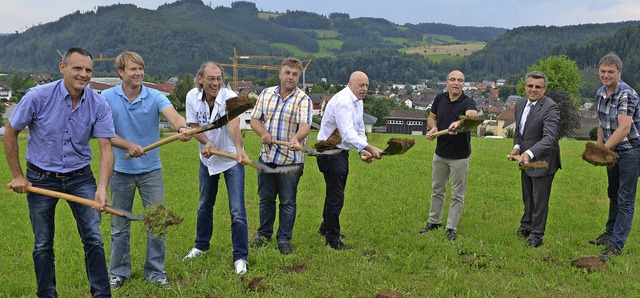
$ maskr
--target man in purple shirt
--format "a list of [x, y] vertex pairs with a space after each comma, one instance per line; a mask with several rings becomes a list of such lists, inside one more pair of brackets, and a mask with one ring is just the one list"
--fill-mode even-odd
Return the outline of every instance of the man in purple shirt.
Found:
[[[86, 49], [72, 48], [65, 53], [59, 66], [63, 79], [48, 84], [35, 87], [28, 90], [10, 117], [4, 136], [4, 150], [12, 176], [11, 187], [15, 192], [25, 193], [29, 185], [96, 200], [101, 206], [93, 208], [69, 201], [84, 247], [85, 264], [92, 297], [111, 297], [100, 226], [101, 220], [100, 214], [107, 202], [107, 186], [112, 173], [114, 157], [110, 141], [115, 135], [111, 112], [105, 98], [91, 90], [88, 86], [92, 76], [93, 57]], [[55, 261], [53, 248], [55, 207], [59, 199], [29, 192], [27, 198], [31, 222], [35, 240], [33, 257], [37, 286], [37, 296], [42, 297], [56, 297]], [[89, 140], [97, 137], [100, 149], [100, 161], [99, 178], [97, 186], [90, 165], [92, 155]], [[28, 147], [26, 153], [26, 178], [23, 174], [19, 159], [18, 136], [21, 131], [29, 127]]]

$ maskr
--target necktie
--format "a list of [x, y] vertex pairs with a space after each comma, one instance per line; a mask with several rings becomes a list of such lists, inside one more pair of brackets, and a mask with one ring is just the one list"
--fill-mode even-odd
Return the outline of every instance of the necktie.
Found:
[[533, 103], [528, 103], [523, 112], [520, 123], [520, 128], [519, 128], [521, 136], [523, 134], [526, 121], [526, 120], [531, 109], [534, 105]]

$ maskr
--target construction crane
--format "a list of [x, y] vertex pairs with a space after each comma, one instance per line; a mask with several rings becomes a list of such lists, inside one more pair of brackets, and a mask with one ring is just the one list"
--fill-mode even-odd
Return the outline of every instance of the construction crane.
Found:
[[[232, 62], [231, 64], [225, 63], [220, 63], [221, 66], [228, 66], [232, 67], [232, 90], [237, 91], [238, 87], [238, 70], [241, 68], [253, 69], [272, 70], [280, 70], [282, 66], [278, 65], [264, 65], [246, 64], [242, 64], [238, 63], [238, 60], [245, 60], [249, 59], [260, 60], [284, 60], [286, 57], [278, 56], [254, 56], [238, 55], [235, 47], [234, 49], [234, 56], [229, 58]], [[303, 66], [302, 74], [303, 78], [303, 87], [305, 83], [305, 73], [308, 67], [312, 60], [308, 59], [309, 60], [302, 60]]]
[[[98, 58], [95, 58], [92, 60], [100, 62], [107, 61], [115, 61], [115, 58], [104, 58], [102, 55], [102, 53], [100, 53]], [[56, 50], [61, 57], [63, 57], [63, 53], [60, 50]]]

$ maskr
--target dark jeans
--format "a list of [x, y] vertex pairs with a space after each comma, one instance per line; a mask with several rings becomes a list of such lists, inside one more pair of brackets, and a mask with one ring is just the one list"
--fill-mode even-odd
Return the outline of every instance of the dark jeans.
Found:
[[[57, 297], [54, 254], [55, 210], [58, 199], [34, 193], [28, 193], [27, 197], [32, 228], [35, 240], [33, 254], [34, 267], [37, 284], [37, 296], [42, 297]], [[87, 206], [72, 202], [68, 202], [76, 221], [78, 232], [83, 243], [86, 272], [90, 285], [90, 291], [93, 297], [107, 297], [111, 296], [104, 249], [100, 229], [101, 217], [100, 213]], [[54, 191], [62, 192], [89, 199], [93, 199], [96, 191], [96, 183], [90, 167], [86, 167], [86, 171], [70, 177], [55, 178], [27, 169], [26, 176], [33, 186]]]
[[614, 246], [621, 251], [625, 244], [631, 229], [634, 213], [634, 209], [638, 178], [640, 174], [640, 148], [634, 148], [618, 153], [619, 157], [618, 161], [613, 167], [607, 167], [608, 181], [608, 196], [610, 200], [609, 215], [606, 227], [606, 231], [610, 236], [609, 244]]
[[[232, 243], [234, 248], [233, 255], [234, 262], [239, 259], [247, 259], [248, 253], [248, 229], [246, 215], [244, 195], [244, 181], [245, 173], [243, 164], [237, 164], [223, 172], [228, 194], [229, 206], [231, 221], [231, 231]], [[218, 190], [218, 184], [221, 174], [209, 175], [208, 168], [200, 161], [199, 179], [200, 181], [200, 194], [198, 210], [196, 239], [195, 240], [195, 248], [204, 251], [209, 249], [213, 230], [213, 209], [216, 201], [216, 197]]]
[[325, 232], [326, 241], [331, 244], [339, 243], [340, 239], [340, 226], [339, 217], [344, 204], [344, 195], [349, 169], [349, 164], [348, 160], [349, 156], [347, 149], [339, 154], [323, 156], [318, 156], [317, 161], [319, 169], [323, 174], [326, 185], [326, 192], [323, 213], [323, 222], [320, 227], [320, 230]]
[[[266, 238], [271, 239], [273, 232], [273, 227], [275, 220], [276, 209], [275, 206], [276, 196], [278, 196], [280, 201], [279, 208], [279, 227], [276, 236], [278, 243], [288, 243], [292, 237], [292, 233], [296, 215], [296, 197], [298, 184], [303, 172], [304, 165], [299, 163], [300, 169], [296, 172], [284, 174], [278, 174], [258, 172], [258, 193], [260, 197], [259, 211], [260, 213], [260, 226], [258, 230], [258, 235]], [[260, 163], [265, 163], [261, 159]]]

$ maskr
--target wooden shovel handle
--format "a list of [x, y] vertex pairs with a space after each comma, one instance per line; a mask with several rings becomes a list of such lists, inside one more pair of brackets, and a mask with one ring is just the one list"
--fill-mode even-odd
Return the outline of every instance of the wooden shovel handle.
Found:
[[[147, 146], [143, 147], [143, 151], [146, 152], [179, 139], [182, 133], [178, 133], [171, 136], [151, 144]], [[189, 136], [191, 136], [209, 130], [214, 126], [212, 125], [204, 125], [206, 126], [201, 126], [189, 129], [187, 131], [183, 132]], [[125, 153], [125, 158], [130, 158], [132, 157], [128, 152], [126, 155]]]
[[[290, 146], [292, 143], [286, 141], [272, 140], [273, 145], [274, 144], [281, 145]], [[302, 145], [298, 144], [294, 144], [293, 147], [295, 149], [299, 151], [305, 151], [305, 149]]]
[[[207, 148], [202, 150], [202, 154], [207, 152], [213, 154], [231, 159], [236, 160], [236, 155], [229, 153], [216, 150], [211, 148]], [[248, 166], [250, 166], [258, 170], [262, 170], [262, 168], [254, 163], [251, 159], [244, 157], [242, 159], [242, 163]]]
[[[36, 187], [32, 186], [28, 186], [27, 189], [30, 192], [48, 196], [58, 198], [77, 203], [91, 207], [98, 207], [101, 205], [95, 201], [65, 193], [50, 190]], [[125, 216], [122, 212], [115, 210], [111, 207], [105, 206], [103, 211], [116, 215], [124, 217]], [[12, 188], [10, 183], [6, 185], [7, 190], [8, 189]]]
[[436, 132], [436, 133], [433, 134], [434, 137], [437, 137], [448, 134], [451, 131], [447, 129], [444, 130], [441, 130]]

